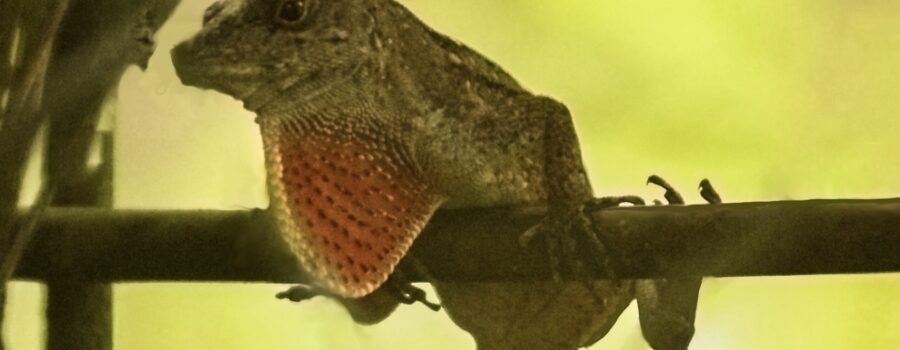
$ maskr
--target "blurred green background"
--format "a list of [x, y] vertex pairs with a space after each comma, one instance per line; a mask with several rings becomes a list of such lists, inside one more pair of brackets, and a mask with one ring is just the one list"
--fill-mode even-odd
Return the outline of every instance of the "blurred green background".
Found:
[[[662, 197], [659, 191], [642, 184], [650, 173], [662, 174], [693, 202], [700, 202], [693, 189], [701, 178], [710, 177], [727, 202], [817, 198], [900, 197], [900, 47], [900, 2], [889, 0], [802, 0], [788, 1], [684, 0], [680, 1], [544, 0], [405, 0], [405, 4], [431, 26], [466, 43], [503, 66], [531, 90], [562, 100], [572, 109], [595, 190], [603, 195], [636, 194], [651, 198]], [[244, 208], [266, 206], [261, 144], [252, 116], [228, 96], [182, 87], [176, 78], [166, 51], [198, 30], [207, 0], [186, 0], [159, 34], [159, 49], [147, 72], [129, 71], [122, 82], [116, 109], [116, 206], [122, 208]], [[386, 322], [373, 327], [356, 326], [338, 305], [325, 299], [293, 305], [273, 299], [282, 286], [227, 284], [130, 284], [115, 286], [114, 339], [116, 349], [473, 349], [473, 342], [444, 315], [418, 307], [404, 307]], [[707, 279], [701, 292], [694, 349], [897, 349], [900, 345], [900, 274], [881, 275], [720, 279]], [[42, 345], [42, 287], [34, 283], [13, 283], [4, 331], [11, 349], [39, 349]], [[632, 306], [597, 348], [645, 349]]]

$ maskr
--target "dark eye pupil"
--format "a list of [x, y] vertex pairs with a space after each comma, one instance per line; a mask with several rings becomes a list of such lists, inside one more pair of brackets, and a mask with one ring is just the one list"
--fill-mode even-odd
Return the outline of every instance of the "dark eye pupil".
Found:
[[303, 13], [304, 1], [286, 1], [282, 6], [280, 12], [280, 16], [282, 20], [290, 22], [294, 22], [301, 19], [303, 17]]

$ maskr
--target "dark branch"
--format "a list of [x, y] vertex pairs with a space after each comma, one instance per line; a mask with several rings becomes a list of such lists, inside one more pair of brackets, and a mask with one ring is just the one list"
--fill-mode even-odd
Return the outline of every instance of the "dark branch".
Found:
[[[887, 272], [900, 270], [900, 199], [883, 200], [824, 200], [667, 207], [640, 207], [601, 210], [593, 213], [598, 232], [608, 235], [622, 261], [618, 274], [625, 278], [685, 276], [747, 276]], [[37, 236], [21, 265], [18, 277], [44, 280], [70, 276], [101, 282], [157, 280], [295, 282], [306, 281], [263, 211], [110, 211], [91, 209], [52, 209], [39, 226]], [[439, 211], [412, 249], [436, 279], [464, 281], [501, 281], [545, 279], [550, 277], [542, 247], [519, 248], [517, 235], [540, 219], [541, 210], [483, 209]]]
[[[43, 102], [44, 82], [56, 34], [68, 5], [68, 0], [54, 2], [40, 11], [29, 12], [31, 16], [44, 15], [38, 20], [31, 21], [29, 25], [34, 27], [21, 28], [25, 52], [22, 65], [16, 73], [8, 92], [8, 103], [4, 110], [0, 111], [0, 177], [0, 283], [11, 275], [20, 257], [20, 252], [30, 239], [29, 222], [22, 223], [22, 227], [15, 227], [13, 220], [25, 171], [25, 166], [36, 134], [45, 117], [40, 111]], [[48, 197], [54, 191], [45, 189], [36, 203], [49, 203]], [[44, 207], [35, 204], [32, 217], [38, 216]]]

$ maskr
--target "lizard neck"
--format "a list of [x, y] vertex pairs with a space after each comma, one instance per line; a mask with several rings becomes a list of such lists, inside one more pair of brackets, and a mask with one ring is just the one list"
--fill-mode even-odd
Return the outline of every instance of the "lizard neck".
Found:
[[273, 91], [266, 91], [262, 89], [263, 98], [255, 100], [249, 99], [245, 104], [255, 103], [258, 105], [249, 105], [248, 109], [258, 114], [259, 118], [280, 118], [290, 116], [304, 116], [317, 111], [338, 109], [342, 107], [350, 107], [366, 102], [361, 97], [366, 96], [371, 87], [364, 83], [362, 77], [369, 74], [370, 68], [363, 64], [346, 67], [342, 67], [340, 72], [317, 72], [316, 75], [334, 77], [329, 79], [311, 79], [304, 77], [296, 77], [296, 79]]
[[415, 176], [422, 172], [412, 153], [414, 139], [409, 137], [410, 123], [403, 118], [391, 107], [388, 98], [362, 90], [371, 88], [348, 81], [335, 86], [314, 96], [302, 96], [292, 100], [291, 106], [279, 106], [279, 109], [260, 112], [256, 120], [260, 126], [269, 158], [273, 145], [290, 146], [316, 140], [321, 143], [358, 145], [360, 151], [378, 153], [391, 160], [401, 170]]
[[434, 110], [432, 100], [421, 93], [429, 88], [411, 76], [389, 65], [373, 60], [352, 68], [350, 72], [328, 81], [314, 83], [313, 86], [298, 84], [285, 88], [273, 101], [256, 110], [258, 123], [262, 126], [281, 128], [296, 134], [327, 132], [329, 130], [339, 129], [337, 134], [345, 133], [353, 137], [379, 136], [384, 137], [402, 137], [403, 130], [408, 129], [411, 119], [427, 114]]

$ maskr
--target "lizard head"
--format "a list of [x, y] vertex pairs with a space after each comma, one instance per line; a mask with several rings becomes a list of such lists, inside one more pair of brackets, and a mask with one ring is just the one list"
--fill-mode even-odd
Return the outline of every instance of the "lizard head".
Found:
[[299, 96], [312, 96], [329, 87], [334, 81], [349, 78], [362, 63], [371, 60], [372, 52], [368, 32], [372, 31], [373, 19], [366, 12], [365, 0], [220, 0], [207, 9], [203, 19], [203, 29], [194, 37], [172, 49], [172, 58], [178, 75], [183, 83], [201, 88], [217, 90], [243, 101], [247, 109], [257, 112], [265, 106]]

